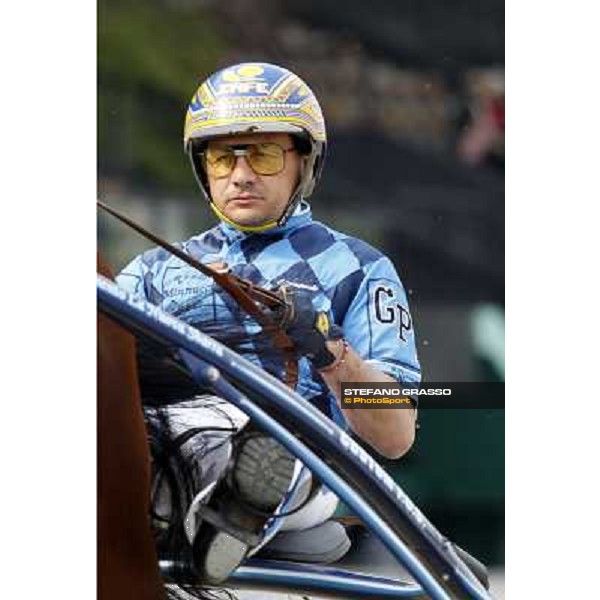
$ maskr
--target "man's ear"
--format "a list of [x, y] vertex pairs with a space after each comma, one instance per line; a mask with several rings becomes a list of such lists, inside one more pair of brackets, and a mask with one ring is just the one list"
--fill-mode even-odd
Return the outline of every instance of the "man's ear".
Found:
[[293, 187], [293, 193], [297, 192], [300, 185], [302, 181], [307, 168], [308, 157], [304, 155], [300, 155], [300, 162], [299, 167], [297, 174], [296, 180]]

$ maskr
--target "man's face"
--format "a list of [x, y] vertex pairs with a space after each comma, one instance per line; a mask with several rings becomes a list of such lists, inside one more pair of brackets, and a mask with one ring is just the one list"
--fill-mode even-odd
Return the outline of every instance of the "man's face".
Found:
[[[232, 171], [226, 176], [217, 178], [209, 172], [207, 174], [210, 191], [213, 202], [222, 213], [236, 223], [246, 226], [257, 226], [280, 217], [299, 181], [301, 169], [302, 158], [295, 149], [284, 153], [285, 164], [282, 171], [274, 175], [261, 175], [254, 172], [250, 166], [246, 156], [237, 156]], [[209, 147], [216, 147], [273, 142], [277, 143], [285, 150], [293, 149], [293, 142], [290, 134], [280, 133], [258, 133], [223, 137], [209, 141]]]

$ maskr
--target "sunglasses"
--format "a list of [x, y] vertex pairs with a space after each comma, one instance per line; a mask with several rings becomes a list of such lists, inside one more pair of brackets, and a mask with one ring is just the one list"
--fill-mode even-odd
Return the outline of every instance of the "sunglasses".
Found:
[[201, 153], [205, 169], [208, 174], [216, 178], [228, 177], [234, 169], [237, 157], [244, 156], [252, 170], [258, 175], [276, 175], [284, 169], [285, 163], [285, 154], [295, 150], [294, 146], [286, 149], [274, 142], [263, 142], [265, 143], [229, 145], [220, 145], [214, 144], [207, 147], [205, 151]]

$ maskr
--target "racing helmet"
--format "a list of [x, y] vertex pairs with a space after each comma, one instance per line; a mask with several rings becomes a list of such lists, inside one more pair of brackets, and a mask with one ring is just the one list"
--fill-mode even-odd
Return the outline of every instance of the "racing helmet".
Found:
[[[300, 201], [311, 194], [320, 176], [326, 153], [326, 134], [325, 123], [319, 103], [308, 85], [299, 77], [287, 69], [269, 63], [253, 62], [234, 65], [216, 72], [202, 83], [190, 101], [186, 115], [184, 131], [184, 149], [190, 160], [195, 177], [204, 195], [219, 218], [243, 231], [261, 231], [283, 225], [291, 215]], [[216, 137], [261, 132], [283, 132], [291, 135], [297, 148], [305, 155], [300, 180], [281, 216], [276, 220], [256, 226], [243, 226], [232, 221], [222, 214], [212, 201], [201, 154], [209, 140]]]

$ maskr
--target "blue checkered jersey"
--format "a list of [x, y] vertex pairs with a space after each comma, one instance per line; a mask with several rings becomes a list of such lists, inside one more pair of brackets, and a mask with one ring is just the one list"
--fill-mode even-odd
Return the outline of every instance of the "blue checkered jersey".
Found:
[[[420, 380], [420, 369], [416, 351], [415, 336], [406, 294], [394, 266], [386, 256], [363, 241], [336, 231], [312, 219], [310, 206], [304, 201], [284, 226], [260, 233], [245, 233], [223, 223], [178, 245], [181, 249], [205, 264], [225, 262], [234, 274], [265, 288], [274, 288], [284, 282], [314, 291], [313, 303], [316, 309], [329, 312], [335, 323], [342, 327], [346, 338], [354, 350], [372, 366], [390, 375], [400, 382], [415, 383]], [[239, 336], [234, 349], [279, 378], [284, 376], [284, 364], [261, 346], [260, 326], [238, 306], [233, 299], [209, 278], [162, 249], [152, 249], [136, 257], [117, 277], [118, 284], [230, 346], [228, 339], [242, 328], [246, 335]], [[345, 424], [335, 398], [323, 380], [307, 359], [300, 359], [297, 391], [341, 425]]]

